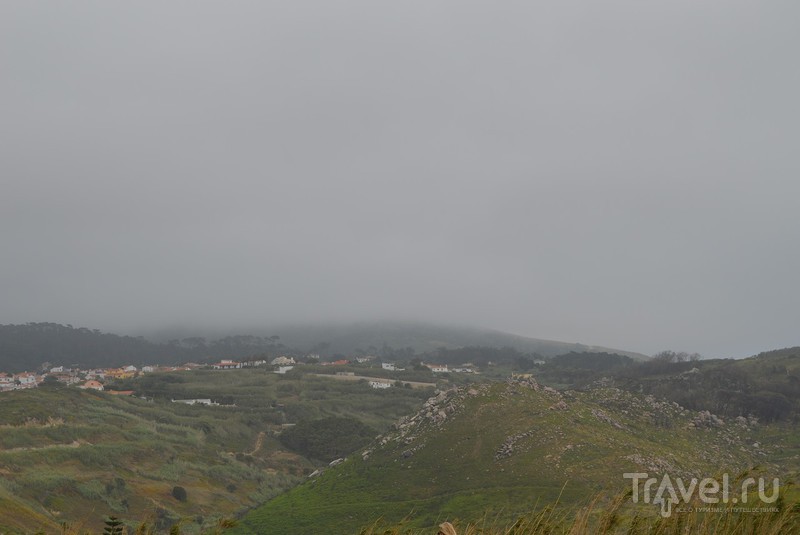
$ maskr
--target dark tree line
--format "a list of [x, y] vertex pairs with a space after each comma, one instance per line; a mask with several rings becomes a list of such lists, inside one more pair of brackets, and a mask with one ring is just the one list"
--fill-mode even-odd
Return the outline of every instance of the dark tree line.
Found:
[[83, 368], [119, 366], [129, 364], [139, 365], [152, 363], [177, 364], [190, 361], [201, 362], [224, 358], [244, 359], [272, 355], [285, 350], [277, 336], [263, 337], [246, 335], [232, 336], [210, 341], [196, 337], [162, 343], [151, 342], [141, 337], [121, 336], [88, 329], [53, 323], [30, 323], [21, 325], [0, 325], [0, 372], [17, 372], [36, 369], [44, 362], [53, 365], [78, 366]]

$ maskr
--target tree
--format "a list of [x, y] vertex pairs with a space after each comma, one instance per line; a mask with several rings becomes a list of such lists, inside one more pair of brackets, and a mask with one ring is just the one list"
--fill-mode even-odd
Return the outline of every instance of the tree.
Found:
[[701, 359], [701, 355], [697, 353], [677, 352], [669, 350], [665, 350], [656, 354], [652, 357], [654, 361], [670, 363], [680, 362], [697, 361]]
[[123, 522], [114, 516], [109, 516], [105, 523], [105, 527], [103, 533], [105, 535], [123, 535], [124, 531], [124, 526]]
[[42, 382], [40, 386], [47, 387], [53, 387], [57, 388], [63, 386], [62, 382], [61, 384], [56, 377], [51, 375], [47, 375]]

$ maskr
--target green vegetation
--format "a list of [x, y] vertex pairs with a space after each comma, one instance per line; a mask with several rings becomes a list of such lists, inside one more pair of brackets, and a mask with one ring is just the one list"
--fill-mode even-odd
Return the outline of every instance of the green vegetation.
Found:
[[[252, 426], [292, 424], [332, 416], [352, 417], [377, 430], [383, 429], [399, 418], [414, 411], [430, 394], [429, 389], [398, 389], [374, 390], [364, 382], [338, 380], [303, 372], [298, 369], [282, 376], [259, 368], [253, 369], [220, 371], [200, 370], [192, 372], [149, 374], [136, 379], [121, 381], [116, 384], [120, 389], [132, 389], [139, 395], [157, 400], [186, 399], [211, 399], [216, 402], [235, 406], [227, 409], [227, 413], [236, 415]], [[314, 367], [304, 367], [313, 371]]]
[[754, 357], [738, 360], [727, 359], [697, 360], [695, 356], [666, 351], [647, 362], [636, 363], [596, 358], [596, 363], [592, 363], [589, 355], [575, 355], [565, 364], [566, 356], [554, 358], [536, 371], [537, 378], [554, 386], [573, 388], [590, 388], [598, 381], [632, 391], [641, 392], [672, 401], [692, 410], [705, 410], [724, 418], [755, 417], [762, 422], [800, 422], [800, 347], [761, 353]]
[[[403, 415], [417, 410], [430, 391], [405, 389], [374, 390], [365, 384], [304, 375], [281, 376], [254, 369], [244, 370], [182, 372], [150, 375], [125, 383], [149, 399], [113, 396], [105, 393], [68, 388], [44, 388], [4, 393], [0, 398], [0, 532], [29, 533], [41, 529], [49, 533], [59, 532], [62, 521], [97, 533], [108, 515], [119, 517], [131, 531], [143, 521], [158, 532], [180, 523], [182, 532], [189, 534], [215, 529], [220, 519], [260, 504], [296, 485], [319, 466], [317, 462], [283, 445], [280, 434], [294, 424], [337, 417], [349, 423], [359, 440], [342, 437], [336, 442], [336, 454], [344, 455], [361, 445], [366, 431], [373, 428], [370, 438]], [[169, 401], [187, 398], [227, 399], [231, 406], [188, 405]]]
[[[663, 518], [626, 506], [629, 497], [626, 492], [609, 499], [598, 494], [585, 505], [565, 508], [556, 503], [535, 508], [514, 520], [505, 523], [493, 518], [485, 518], [468, 521], [442, 522], [441, 531], [450, 535], [576, 535], [588, 533], [599, 535], [623, 534], [628, 535], [684, 535], [689, 534], [722, 535], [756, 534], [761, 535], [780, 535], [800, 532], [800, 503], [783, 504], [778, 512], [762, 514], [735, 511], [713, 512], [701, 512], [702, 503], [695, 502], [689, 503], [692, 511]], [[403, 522], [391, 525], [379, 520], [357, 531], [358, 535], [428, 535], [434, 532], [430, 529], [411, 529]]]
[[[26, 532], [38, 529], [53, 530], [62, 522], [88, 521], [86, 528], [96, 529], [102, 516], [112, 514], [123, 519], [154, 518], [153, 523], [159, 530], [168, 527], [182, 517], [193, 517], [196, 529], [216, 520], [216, 516], [230, 514], [242, 507], [260, 502], [263, 495], [276, 494], [291, 486], [311, 467], [303, 458], [274, 448], [254, 456], [242, 456], [237, 453], [250, 449], [254, 433], [241, 419], [231, 418], [220, 409], [158, 404], [134, 398], [123, 398], [69, 388], [54, 390], [42, 389], [5, 393], [0, 400], [3, 433], [0, 454], [0, 480], [9, 492], [0, 504], [0, 529]], [[192, 496], [191, 503], [183, 502], [171, 492], [177, 481]], [[230, 493], [224, 487], [234, 481], [242, 492]], [[10, 511], [25, 511], [24, 515], [11, 515]]]
[[309, 458], [329, 462], [355, 451], [369, 443], [375, 435], [375, 431], [354, 418], [340, 417], [328, 417], [324, 419], [303, 421], [283, 432], [280, 437], [280, 441], [289, 448]]
[[725, 472], [738, 474], [758, 462], [768, 474], [786, 476], [789, 465], [780, 465], [756, 444], [763, 435], [761, 429], [737, 422], [701, 424], [702, 416], [674, 404], [608, 387], [582, 392], [557, 392], [526, 380], [453, 389], [430, 399], [416, 416], [401, 420], [391, 432], [348, 461], [274, 499], [247, 515], [233, 533], [294, 533], [306, 530], [329, 533], [354, 533], [380, 518], [391, 524], [405, 519], [404, 528], [428, 529], [443, 520], [492, 518], [504, 525], [530, 510], [532, 504], [559, 501], [569, 507], [585, 502], [603, 488], [615, 492], [626, 485], [621, 474], [629, 472], [705, 477]]
[[184, 487], [179, 486], [175, 486], [172, 490], [172, 496], [179, 501], [183, 502], [187, 502], [187, 493]]
[[[359, 377], [332, 376], [333, 367], [302, 366], [282, 376], [260, 369], [149, 374], [115, 383], [114, 388], [134, 391], [138, 397], [119, 397], [52, 384], [35, 390], [4, 393], [0, 402], [0, 532], [25, 533], [40, 530], [56, 533], [65, 521], [75, 533], [101, 530], [110, 516], [120, 518], [129, 532], [141, 526], [152, 532], [210, 533], [229, 528], [233, 534], [318, 532], [339, 533], [416, 532], [450, 519], [461, 532], [511, 533], [582, 532], [678, 533], [680, 526], [728, 534], [735, 526], [767, 532], [798, 520], [788, 505], [775, 515], [678, 515], [662, 521], [652, 505], [614, 504], [626, 471], [701, 477], [757, 472], [789, 483], [800, 467], [800, 349], [786, 349], [743, 360], [695, 360], [689, 355], [666, 352], [647, 362], [636, 362], [624, 354], [572, 352], [537, 363], [541, 356], [507, 347], [442, 349], [425, 356], [426, 362], [457, 363], [468, 361], [485, 366], [482, 374], [433, 374], [414, 356], [404, 372], [391, 372], [367, 365], [336, 366], [334, 370], [400, 381], [436, 382], [441, 391], [405, 387], [375, 390]], [[207, 406], [172, 403], [180, 399], [209, 399], [221, 405]], [[224, 519], [250, 509], [235, 529]], [[505, 380], [512, 373], [532, 373], [541, 383], [523, 378]], [[790, 503], [797, 493], [788, 486], [782, 499]], [[330, 468], [326, 464], [341, 456], [348, 459]], [[558, 501], [556, 508], [534, 506]], [[615, 511], [610, 525], [606, 512]]]

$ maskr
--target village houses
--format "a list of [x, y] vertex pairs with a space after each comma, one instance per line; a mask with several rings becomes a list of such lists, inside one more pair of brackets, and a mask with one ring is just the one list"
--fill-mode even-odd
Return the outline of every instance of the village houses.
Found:
[[235, 369], [241, 369], [243, 364], [232, 360], [224, 359], [217, 363], [212, 364], [212, 368], [216, 370]]

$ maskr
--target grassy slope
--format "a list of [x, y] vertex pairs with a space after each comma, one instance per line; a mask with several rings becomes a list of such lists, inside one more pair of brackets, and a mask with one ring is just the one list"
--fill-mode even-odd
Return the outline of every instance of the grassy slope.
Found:
[[[251, 498], [278, 492], [291, 485], [302, 472], [303, 460], [296, 456], [269, 476], [258, 465], [271, 463], [271, 458], [237, 460], [231, 453], [249, 450], [252, 443], [250, 432], [242, 426], [230, 424], [223, 410], [201, 412], [189, 407], [158, 406], [144, 401], [70, 389], [39, 390], [4, 394], [0, 400], [4, 432], [0, 436], [0, 483], [10, 495], [0, 505], [0, 526], [28, 530], [41, 527], [54, 531], [59, 521], [86, 522], [86, 527], [97, 529], [105, 515], [114, 514], [124, 518], [173, 520], [184, 516], [207, 517], [233, 513], [245, 503], [258, 503]], [[190, 501], [180, 502], [170, 495], [175, 485], [184, 486]], [[233, 493], [227, 485], [237, 485]]]
[[[278, 376], [254, 370], [155, 375], [131, 384], [167, 400], [148, 401], [68, 388], [44, 388], [0, 394], [0, 531], [15, 530], [27, 533], [43, 527], [53, 533], [62, 520], [75, 525], [86, 521], [86, 528], [96, 530], [109, 513], [135, 522], [146, 520], [164, 527], [181, 517], [189, 520], [184, 529], [188, 533], [213, 524], [214, 519], [261, 503], [292, 486], [316, 467], [314, 463], [284, 448], [274, 435], [281, 423], [333, 414], [354, 416], [377, 429], [385, 429], [389, 422], [421, 405], [426, 393], [399, 389], [380, 393], [362, 384], [343, 383], [320, 378]], [[224, 396], [232, 396], [237, 407], [203, 407], [169, 403], [169, 398]], [[188, 502], [179, 502], [170, 495], [175, 485], [187, 489]], [[265, 437], [261, 449], [250, 455], [261, 431]]]
[[[707, 429], [689, 429], [687, 425], [695, 415], [674, 405], [612, 389], [562, 395], [545, 389], [535, 390], [519, 383], [474, 387], [472, 396], [464, 389], [437, 403], [432, 419], [424, 412], [386, 437], [382, 446], [376, 446], [366, 461], [358, 455], [320, 477], [270, 501], [247, 516], [236, 533], [296, 533], [305, 530], [330, 533], [351, 533], [381, 517], [393, 523], [409, 515], [409, 527], [431, 526], [441, 520], [456, 517], [474, 519], [486, 514], [508, 518], [529, 510], [536, 501], [551, 502], [561, 493], [561, 503], [574, 504], [607, 487], [615, 491], [624, 488], [623, 472], [639, 471], [704, 476], [727, 470], [736, 473], [753, 462], [753, 430], [731, 424]], [[496, 460], [495, 455], [509, 437], [519, 436], [510, 455]], [[444, 422], [435, 423], [440, 408], [446, 411], [455, 410]]]

